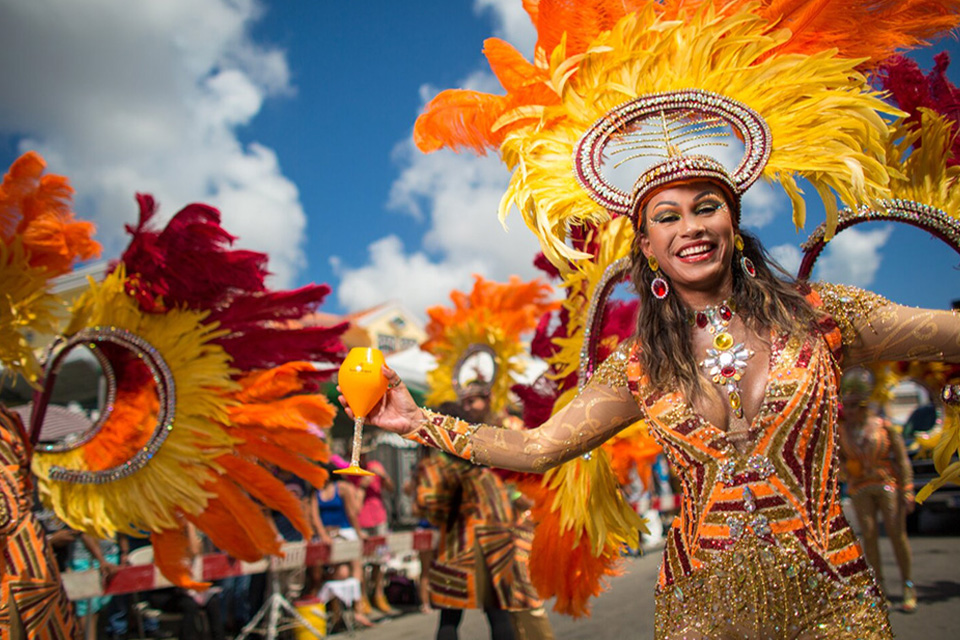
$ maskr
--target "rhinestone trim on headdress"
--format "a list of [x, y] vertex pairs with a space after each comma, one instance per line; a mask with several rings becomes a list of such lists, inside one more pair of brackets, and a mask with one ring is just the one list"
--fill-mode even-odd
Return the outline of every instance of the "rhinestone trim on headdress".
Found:
[[581, 390], [586, 386], [599, 363], [597, 350], [604, 310], [611, 291], [626, 275], [632, 264], [632, 259], [628, 257], [623, 257], [616, 260], [607, 266], [595, 288], [589, 305], [584, 327], [584, 332], [580, 355], [580, 361], [578, 377], [578, 385]]
[[[671, 181], [704, 178], [719, 182], [731, 190], [732, 195], [738, 198], [761, 174], [770, 156], [772, 141], [768, 125], [758, 113], [739, 102], [709, 91], [689, 89], [646, 95], [630, 101], [610, 111], [587, 130], [575, 146], [573, 162], [576, 179], [593, 199], [614, 214], [633, 215], [633, 210], [650, 192]], [[683, 154], [681, 150], [671, 148], [668, 140], [663, 141], [663, 149], [658, 155], [667, 159], [644, 172], [635, 183], [632, 193], [628, 193], [612, 184], [600, 171], [608, 144], [636, 129], [638, 124], [654, 117], [664, 120], [671, 115], [677, 116], [685, 113], [701, 115], [728, 124], [745, 146], [744, 156], [734, 171], [728, 172], [718, 161], [703, 155]]]
[[[931, 233], [945, 242], [960, 254], [960, 221], [940, 209], [910, 200], [892, 199], [879, 201], [877, 207], [863, 206], [856, 210], [846, 208], [839, 213], [836, 233], [860, 223], [874, 221], [889, 221], [905, 223]], [[812, 272], [814, 264], [826, 244], [826, 222], [816, 228], [801, 246], [804, 254], [798, 274], [798, 279], [807, 279]]]
[[[159, 450], [173, 428], [176, 408], [176, 389], [172, 372], [159, 352], [143, 338], [126, 330], [114, 327], [91, 327], [78, 332], [65, 341], [55, 356], [49, 360], [46, 368], [48, 384], [52, 382], [51, 373], [57, 371], [67, 353], [75, 347], [84, 344], [95, 351], [97, 343], [109, 342], [131, 350], [149, 370], [157, 389], [160, 405], [157, 417], [157, 426], [146, 445], [121, 465], [98, 471], [81, 471], [52, 465], [49, 475], [51, 480], [85, 484], [101, 484], [127, 477], [143, 468]], [[108, 398], [115, 398], [116, 380], [110, 367], [104, 367], [109, 387]], [[104, 410], [104, 417], [93, 430], [99, 429], [114, 407], [111, 402]], [[35, 407], [33, 411], [39, 411], [42, 418], [42, 407]]]
[[[115, 406], [117, 392], [116, 377], [108, 357], [93, 343], [85, 345], [99, 363], [103, 375], [107, 382], [106, 395], [100, 415], [91, 427], [85, 431], [78, 437], [72, 437], [61, 442], [38, 444], [36, 448], [45, 453], [61, 453], [81, 447], [92, 440], [112, 414]], [[59, 336], [50, 346], [44, 359], [47, 364], [45, 368], [44, 376], [45, 380], [52, 380], [59, 372], [59, 368], [63, 363], [62, 359], [53, 359], [53, 353], [65, 354], [71, 350], [64, 347], [65, 339]], [[38, 431], [37, 437], [41, 436]]]

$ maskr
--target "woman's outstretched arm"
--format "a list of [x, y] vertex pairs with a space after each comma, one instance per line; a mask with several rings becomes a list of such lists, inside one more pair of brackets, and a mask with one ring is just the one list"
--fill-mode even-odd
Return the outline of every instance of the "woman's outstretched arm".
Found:
[[827, 311], [839, 325], [843, 337], [845, 366], [868, 362], [908, 360], [927, 361], [960, 362], [960, 316], [956, 312], [913, 308], [895, 304], [877, 294], [854, 287], [821, 283], [816, 286]]
[[[543, 472], [595, 448], [620, 430], [641, 419], [640, 410], [625, 383], [625, 375], [611, 370], [624, 365], [616, 353], [598, 371], [592, 380], [578, 396], [538, 428], [521, 431], [468, 423], [452, 417], [419, 408], [395, 373], [387, 368], [383, 369], [392, 386], [381, 402], [366, 418], [370, 423], [408, 438], [482, 465], [527, 472]], [[346, 407], [343, 397], [339, 400]]]

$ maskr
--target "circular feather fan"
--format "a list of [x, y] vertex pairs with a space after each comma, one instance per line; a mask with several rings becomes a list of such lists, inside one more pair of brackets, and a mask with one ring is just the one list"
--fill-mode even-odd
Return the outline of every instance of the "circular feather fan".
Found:
[[185, 522], [192, 522], [220, 548], [243, 561], [279, 554], [282, 540], [261, 505], [280, 511], [308, 538], [311, 532], [299, 502], [272, 473], [277, 468], [288, 470], [318, 486], [326, 482], [326, 473], [316, 462], [330, 458], [322, 431], [331, 425], [336, 409], [317, 391], [317, 382], [334, 370], [344, 351], [339, 336], [347, 327], [305, 328], [297, 321], [320, 304], [330, 288], [313, 284], [294, 291], [266, 290], [266, 255], [228, 248], [234, 239], [220, 225], [219, 212], [205, 205], [191, 205], [178, 212], [162, 230], [151, 225], [156, 208], [150, 196], [139, 196], [140, 222], [130, 230], [133, 240], [112, 272], [78, 299], [64, 339], [55, 345], [47, 362], [44, 394], [31, 416], [33, 431], [38, 432], [60, 362], [71, 349], [82, 346], [93, 350], [104, 368], [108, 384], [108, 402], [92, 429], [71, 442], [41, 445], [33, 458], [33, 469], [40, 481], [41, 495], [70, 526], [107, 538], [118, 532], [152, 536], [157, 566], [178, 586], [195, 587], [186, 558]]

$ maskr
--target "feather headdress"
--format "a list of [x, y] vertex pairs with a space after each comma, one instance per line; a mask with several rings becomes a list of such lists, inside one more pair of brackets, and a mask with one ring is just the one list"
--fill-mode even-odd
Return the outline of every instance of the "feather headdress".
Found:
[[[133, 535], [152, 534], [157, 565], [176, 585], [193, 586], [184, 557], [183, 523], [192, 522], [221, 549], [247, 562], [280, 551], [281, 539], [259, 504], [282, 512], [307, 536], [310, 531], [299, 504], [270, 470], [286, 469], [320, 486], [327, 475], [316, 463], [330, 457], [321, 431], [331, 425], [336, 410], [323, 396], [312, 394], [320, 378], [334, 370], [343, 350], [338, 336], [346, 327], [303, 328], [294, 322], [316, 307], [330, 291], [325, 285], [310, 285], [294, 291], [267, 291], [265, 254], [229, 248], [234, 239], [220, 225], [219, 212], [205, 205], [191, 205], [178, 212], [162, 230], [151, 225], [157, 207], [149, 196], [139, 196], [140, 219], [127, 250], [103, 282], [96, 283], [76, 302], [70, 323], [47, 364], [47, 393], [54, 383], [58, 364], [70, 349], [82, 345], [96, 352], [109, 382], [108, 404], [90, 432], [71, 442], [40, 445], [32, 463], [44, 498], [70, 526], [107, 538], [119, 531]], [[35, 423], [42, 419], [43, 404], [35, 409]]]
[[[457, 89], [441, 91], [427, 106], [415, 125], [414, 140], [424, 153], [442, 148], [467, 149], [480, 153], [499, 148], [509, 131], [539, 119], [544, 107], [561, 103], [561, 95], [547, 62], [562, 43], [569, 63], [563, 73], [575, 74], [578, 61], [598, 36], [614, 27], [617, 22], [632, 12], [650, 8], [665, 20], [685, 20], [706, 4], [729, 14], [748, 8], [774, 28], [790, 30], [791, 36], [774, 50], [779, 54], [806, 54], [835, 48], [841, 57], [861, 59], [860, 67], [873, 68], [897, 52], [920, 45], [958, 26], [959, 0], [881, 0], [873, 3], [860, 0], [761, 0], [669, 0], [658, 2], [647, 0], [524, 0], [523, 5], [538, 34], [533, 61], [528, 61], [512, 45], [496, 37], [485, 40], [483, 53], [506, 94], [500, 95]], [[500, 120], [507, 113], [513, 114], [509, 122]]]
[[426, 402], [434, 406], [461, 399], [456, 389], [465, 357], [478, 344], [492, 355], [494, 368], [493, 379], [484, 381], [489, 390], [491, 411], [498, 413], [506, 408], [510, 389], [523, 366], [516, 358], [524, 351], [520, 336], [535, 327], [540, 316], [557, 307], [559, 303], [550, 299], [552, 286], [539, 281], [523, 282], [517, 277], [512, 277], [508, 283], [496, 283], [475, 275], [474, 288], [468, 293], [453, 291], [450, 295], [453, 307], [436, 306], [427, 310], [429, 321], [427, 328], [428, 340], [420, 347], [436, 357], [438, 366], [426, 375], [431, 390]]
[[[501, 44], [486, 43], [492, 68], [509, 93], [500, 100], [472, 94], [441, 94], [427, 107], [415, 130], [416, 141], [426, 151], [445, 146], [483, 149], [494, 145], [514, 172], [510, 187], [501, 204], [501, 219], [514, 204], [539, 239], [548, 258], [563, 269], [566, 260], [585, 257], [565, 244], [570, 223], [600, 223], [610, 215], [596, 204], [573, 178], [573, 149], [582, 134], [614, 107], [639, 96], [683, 89], [706, 90], [739, 101], [762, 116], [769, 126], [774, 145], [763, 177], [781, 182], [794, 203], [794, 221], [801, 227], [805, 218], [805, 205], [796, 177], [809, 179], [825, 202], [828, 222], [836, 221], [837, 197], [850, 206], [888, 195], [882, 164], [885, 127], [879, 114], [896, 112], [871, 91], [859, 69], [871, 59], [853, 58], [857, 42], [869, 41], [860, 29], [841, 39], [834, 29], [841, 9], [860, 18], [864, 29], [878, 35], [873, 49], [858, 52], [880, 57], [956, 24], [956, 3], [752, 3], [670, 2], [632, 2], [627, 13], [621, 3], [586, 3], [586, 17], [574, 18], [553, 2], [535, 3], [534, 21], [541, 33], [533, 64]], [[841, 52], [814, 43], [829, 31]], [[898, 32], [894, 16], [905, 18]]]
[[37, 154], [29, 151], [14, 162], [0, 185], [0, 363], [11, 372], [20, 374], [33, 385], [38, 385], [41, 367], [29, 339], [29, 335], [52, 336], [56, 333], [58, 313], [64, 303], [49, 290], [49, 282], [54, 278], [70, 272], [77, 261], [88, 260], [99, 256], [101, 246], [92, 239], [94, 229], [92, 223], [76, 220], [71, 208], [73, 190], [65, 177], [51, 174], [44, 175], [45, 161]]

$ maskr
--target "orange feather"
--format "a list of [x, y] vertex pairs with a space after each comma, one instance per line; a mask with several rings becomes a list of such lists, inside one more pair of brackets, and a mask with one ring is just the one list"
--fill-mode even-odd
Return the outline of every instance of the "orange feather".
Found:
[[9, 244], [19, 237], [26, 251], [29, 267], [46, 268], [52, 277], [69, 272], [75, 260], [87, 260], [100, 255], [100, 245], [92, 239], [94, 228], [92, 223], [76, 220], [71, 209], [73, 190], [64, 176], [44, 175], [45, 163], [42, 157], [34, 152], [27, 152], [14, 161], [0, 185], [0, 241]]
[[238, 426], [262, 426], [268, 428], [281, 428], [305, 430], [311, 429], [319, 432], [319, 428], [331, 425], [337, 411], [325, 397], [317, 395], [298, 395], [269, 402], [234, 406], [229, 409], [231, 423]]
[[248, 442], [239, 446], [238, 449], [242, 454], [252, 456], [271, 463], [281, 468], [289, 471], [309, 482], [314, 486], [319, 488], [325, 485], [328, 475], [326, 470], [295, 453], [269, 442], [258, 441], [256, 442]]
[[305, 459], [325, 462], [329, 460], [329, 449], [326, 443], [318, 437], [304, 431], [280, 430], [272, 430], [254, 427], [244, 427], [244, 428], [232, 430], [231, 434], [244, 439], [254, 447], [259, 446], [262, 442], [278, 446], [287, 451], [294, 452]]
[[217, 495], [209, 500], [206, 508], [199, 514], [184, 514], [185, 518], [202, 530], [219, 549], [243, 561], [253, 562], [268, 554], [278, 555], [280, 551], [280, 540], [273, 523], [266, 518], [260, 509], [231, 482], [221, 477], [207, 483], [204, 488]]
[[560, 511], [552, 509], [553, 491], [543, 486], [539, 479], [523, 479], [521, 483], [521, 491], [535, 503], [532, 509], [532, 518], [537, 524], [529, 561], [531, 580], [543, 599], [555, 597], [554, 611], [576, 618], [590, 613], [589, 599], [600, 594], [605, 588], [604, 577], [620, 574], [616, 566], [621, 559], [620, 550], [608, 548], [598, 557], [592, 554], [589, 536], [585, 533], [578, 539], [571, 528], [561, 532]]
[[[234, 520], [234, 526], [244, 530], [261, 555], [279, 555], [282, 541], [273, 523], [255, 503], [230, 479], [221, 476], [207, 483], [204, 488], [216, 494], [219, 501], [232, 515]], [[229, 548], [224, 550], [230, 552]]]
[[149, 385], [132, 390], [122, 390], [117, 392], [117, 398], [111, 416], [102, 424], [97, 436], [82, 446], [81, 451], [90, 471], [98, 471], [118, 466], [132, 458], [139, 449], [146, 445], [157, 426], [156, 419], [159, 407], [159, 402], [155, 388]]
[[186, 589], [205, 590], [212, 585], [208, 582], [197, 582], [193, 580], [191, 569], [190, 555], [188, 549], [188, 540], [184, 530], [171, 530], [151, 533], [151, 540], [154, 556], [154, 563], [164, 576], [177, 586]]
[[240, 402], [245, 403], [266, 401], [284, 397], [303, 390], [307, 382], [301, 374], [315, 373], [316, 369], [310, 362], [295, 361], [265, 370], [257, 370], [240, 377], [237, 381], [243, 388], [233, 396]]
[[225, 455], [217, 458], [216, 462], [225, 468], [230, 478], [263, 504], [284, 514], [305, 539], [309, 539], [312, 534], [304, 513], [302, 503], [278, 479], [260, 465], [232, 455]]

